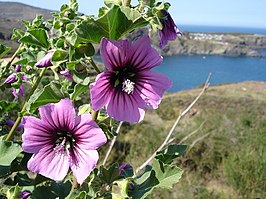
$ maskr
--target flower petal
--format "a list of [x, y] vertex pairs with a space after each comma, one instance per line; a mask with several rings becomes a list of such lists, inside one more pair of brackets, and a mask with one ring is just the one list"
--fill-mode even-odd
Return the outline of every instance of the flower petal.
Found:
[[140, 93], [141, 98], [146, 102], [147, 108], [151, 108], [156, 109], [158, 106], [161, 100], [163, 93], [172, 86], [172, 83], [170, 79], [166, 76], [160, 73], [153, 71], [144, 71], [139, 74], [139, 78], [137, 83], [136, 88]]
[[28, 162], [27, 166], [30, 171], [33, 172], [37, 173], [54, 180], [57, 181], [62, 181], [67, 174], [70, 164], [68, 151], [57, 151], [52, 148], [48, 146], [46, 146], [41, 149], [38, 153], [33, 155], [32, 157]]
[[72, 155], [72, 161], [70, 167], [72, 171], [74, 176], [76, 177], [78, 183], [81, 184], [83, 183], [85, 179], [89, 176], [90, 172], [96, 167], [97, 162], [99, 158], [98, 152], [95, 150], [91, 150], [77, 149], [76, 147], [75, 153], [76, 154]]
[[96, 80], [95, 82], [90, 84], [90, 91], [92, 107], [93, 110], [97, 111], [107, 104], [109, 102], [111, 94], [114, 89], [110, 82], [111, 74], [111, 73], [107, 71], [97, 75]]
[[71, 130], [74, 128], [74, 124], [75, 120], [74, 119], [76, 114], [72, 104], [71, 100], [66, 98], [67, 99], [63, 99], [59, 101], [61, 102], [48, 104], [39, 108], [41, 119], [50, 124], [54, 129], [67, 130]]
[[139, 95], [132, 94], [128, 94], [122, 91], [119, 91], [115, 90], [112, 94], [112, 98], [107, 106], [107, 112], [110, 116], [116, 120], [121, 121], [134, 122], [138, 122], [143, 120], [145, 112], [143, 109], [144, 107], [144, 101], [137, 96]]
[[22, 134], [22, 138], [23, 144], [22, 142], [22, 147], [25, 152], [32, 153], [36, 153], [43, 148], [43, 146], [49, 145], [53, 146], [53, 136], [52, 134], [53, 132], [48, 124], [41, 120], [37, 118], [30, 116], [25, 116], [23, 117], [24, 129], [24, 133]]
[[150, 38], [146, 35], [144, 35], [134, 43], [132, 45], [132, 51], [130, 64], [136, 68], [140, 71], [144, 70], [148, 70], [152, 68], [161, 64], [163, 59], [162, 60], [162, 56], [151, 46]]
[[130, 43], [126, 40], [118, 40], [120, 41], [111, 40], [104, 38], [101, 41], [100, 48], [101, 56], [103, 60], [103, 62], [106, 68], [111, 71], [115, 70], [118, 67], [122, 67], [126, 64], [130, 54]]
[[98, 126], [96, 123], [97, 122], [92, 121], [90, 114], [83, 114], [81, 115], [76, 117], [76, 124], [74, 130], [73, 129], [74, 134], [77, 138], [77, 143], [79, 148], [84, 149], [90, 150], [94, 150], [98, 148], [107, 142], [107, 139], [103, 131]]

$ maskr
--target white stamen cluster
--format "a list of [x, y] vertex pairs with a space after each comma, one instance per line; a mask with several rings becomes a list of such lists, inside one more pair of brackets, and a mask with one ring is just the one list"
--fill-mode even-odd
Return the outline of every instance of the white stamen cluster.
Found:
[[122, 91], [126, 92], [128, 94], [132, 94], [134, 90], [134, 87], [135, 83], [128, 79], [126, 79], [122, 84]]

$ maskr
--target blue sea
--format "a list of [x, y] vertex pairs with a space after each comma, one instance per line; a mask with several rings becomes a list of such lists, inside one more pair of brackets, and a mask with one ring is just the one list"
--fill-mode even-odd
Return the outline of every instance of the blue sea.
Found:
[[[266, 82], [266, 53], [266, 49], [260, 52], [265, 56], [261, 58], [245, 57], [234, 57], [212, 56], [179, 56], [165, 57], [162, 65], [154, 68], [155, 71], [161, 72], [168, 76], [173, 82], [173, 86], [168, 92], [173, 92], [183, 90], [192, 89], [204, 83], [209, 73], [212, 73], [211, 85], [227, 83], [249, 81], [262, 81]], [[246, 28], [220, 27], [198, 26], [181, 26], [182, 31], [197, 32], [240, 32], [247, 33], [266, 34], [266, 29]]]

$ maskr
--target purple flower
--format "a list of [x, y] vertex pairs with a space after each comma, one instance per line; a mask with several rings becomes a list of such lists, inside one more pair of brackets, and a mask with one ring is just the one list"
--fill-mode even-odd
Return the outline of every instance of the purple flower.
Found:
[[[15, 122], [13, 120], [9, 119], [5, 122], [7, 122], [8, 126], [12, 128]], [[17, 128], [17, 131], [21, 131], [23, 129], [24, 125], [21, 123], [20, 123]]]
[[91, 118], [91, 114], [87, 113], [80, 115], [76, 115], [72, 102], [68, 99], [62, 99], [61, 102], [48, 104], [39, 108], [40, 115], [40, 119], [30, 116], [26, 116], [23, 118], [24, 124], [24, 133], [21, 138], [23, 142], [22, 147], [24, 151], [33, 154], [27, 165], [29, 170], [57, 181], [63, 180], [70, 167], [78, 183], [82, 184], [96, 165], [99, 157], [96, 149], [103, 145], [107, 140], [105, 135], [103, 132]]
[[167, 89], [171, 87], [172, 83], [165, 75], [150, 70], [154, 67], [162, 63], [162, 58], [156, 50], [151, 47], [149, 36], [144, 36], [134, 43], [131, 43], [126, 40], [115, 41], [104, 38], [101, 40], [100, 49], [103, 62], [107, 69], [108, 70], [98, 75], [95, 82], [90, 84], [90, 89], [92, 108], [96, 111], [105, 106], [107, 107], [107, 113], [113, 118], [120, 121], [137, 122], [143, 120], [145, 112], [144, 110], [148, 108], [156, 109], [161, 100], [163, 94]]
[[132, 168], [132, 166], [128, 163], [124, 164], [123, 164], [119, 167], [120, 173], [121, 175], [123, 173], [125, 169]]
[[26, 199], [31, 195], [31, 193], [26, 191], [21, 191], [23, 192], [20, 192], [18, 196], [17, 197], [17, 198]]
[[67, 67], [65, 70], [61, 71], [60, 70], [60, 74], [67, 78], [68, 80], [73, 81], [73, 77], [72, 76], [69, 72], [69, 70]]
[[16, 65], [15, 68], [15, 72], [21, 72], [21, 70], [22, 66], [20, 65]]
[[160, 38], [160, 47], [163, 48], [166, 46], [168, 41], [171, 40], [175, 40], [178, 34], [179, 35], [181, 36], [182, 34], [177, 27], [174, 22], [171, 16], [168, 11], [164, 10], [161, 10], [161, 13], [162, 17], [160, 21], [161, 21], [163, 27], [162, 30], [158, 30], [158, 31]]
[[46, 55], [35, 64], [36, 67], [41, 68], [52, 66], [52, 64], [51, 60], [53, 55], [53, 51], [49, 51]]
[[4, 82], [6, 84], [11, 84], [17, 81], [17, 76], [15, 74], [11, 74], [11, 76], [10, 74]]
[[12, 89], [12, 93], [16, 100], [17, 98], [18, 100], [18, 95], [22, 96], [23, 98], [25, 91], [25, 89], [23, 85], [20, 85], [20, 87], [17, 92], [17, 89], [13, 88]]

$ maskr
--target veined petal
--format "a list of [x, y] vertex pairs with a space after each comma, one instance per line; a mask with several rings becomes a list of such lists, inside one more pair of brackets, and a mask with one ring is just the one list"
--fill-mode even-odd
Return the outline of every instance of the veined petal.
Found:
[[121, 121], [133, 122], [137, 122], [142, 121], [144, 117], [145, 111], [143, 110], [144, 106], [143, 100], [139, 101], [141, 99], [138, 99], [138, 95], [130, 94], [128, 94], [122, 91], [114, 91], [111, 98], [112, 98], [107, 106], [107, 112], [110, 116], [116, 120]]
[[118, 40], [120, 41], [111, 40], [104, 38], [103, 37], [101, 41], [100, 48], [101, 56], [103, 60], [103, 62], [107, 69], [110, 71], [116, 70], [117, 67], [122, 67], [126, 64], [130, 54], [130, 43], [126, 40]]
[[111, 73], [107, 71], [97, 75], [96, 80], [95, 82], [90, 84], [90, 91], [92, 107], [93, 110], [97, 111], [103, 107], [109, 102], [111, 94], [112, 93], [114, 89], [110, 82], [111, 74]]
[[24, 127], [24, 132], [22, 136], [22, 147], [25, 152], [32, 153], [36, 153], [43, 148], [43, 146], [49, 145], [53, 146], [53, 132], [49, 125], [43, 121], [37, 118], [30, 116], [25, 116], [23, 117]]
[[54, 180], [57, 181], [62, 181], [67, 174], [70, 164], [70, 157], [67, 151], [61, 150], [63, 151], [57, 151], [50, 147], [45, 146], [38, 153], [33, 155], [31, 159], [28, 162], [27, 166], [30, 171], [33, 172], [37, 173]]
[[90, 150], [78, 149], [76, 148], [74, 152], [75, 154], [71, 157], [72, 159], [70, 167], [73, 173], [73, 174], [77, 180], [78, 183], [81, 184], [83, 183], [85, 179], [89, 176], [90, 172], [96, 167], [97, 162], [99, 158], [98, 152], [95, 150]]
[[79, 147], [79, 148], [89, 150], [94, 150], [98, 148], [107, 142], [107, 139], [103, 131], [98, 126], [96, 123], [97, 122], [92, 121], [90, 114], [83, 114], [81, 115], [76, 117], [76, 124], [74, 130], [73, 129], [74, 134], [77, 138], [77, 143]]
[[140, 71], [144, 70], [148, 70], [152, 68], [161, 64], [163, 59], [162, 60], [162, 56], [151, 46], [150, 39], [147, 35], [144, 35], [134, 43], [132, 45], [132, 51], [130, 64], [135, 68], [139, 70]]
[[[51, 110], [51, 114], [50, 118], [54, 121], [54, 123], [58, 129], [65, 130], [71, 130], [74, 128], [75, 120], [75, 114], [76, 116], [75, 110], [71, 101], [72, 100], [65, 98], [67, 99], [62, 99], [57, 103], [55, 103], [53, 107], [52, 105], [50, 109]], [[48, 116], [50, 115], [46, 115], [46, 118], [50, 117]]]
[[144, 71], [139, 74], [138, 84], [137, 82], [136, 88], [140, 93], [141, 98], [146, 102], [147, 108], [151, 108], [156, 109], [158, 106], [161, 100], [163, 94], [167, 89], [171, 88], [172, 84], [171, 80], [166, 76], [160, 73], [153, 71]]

